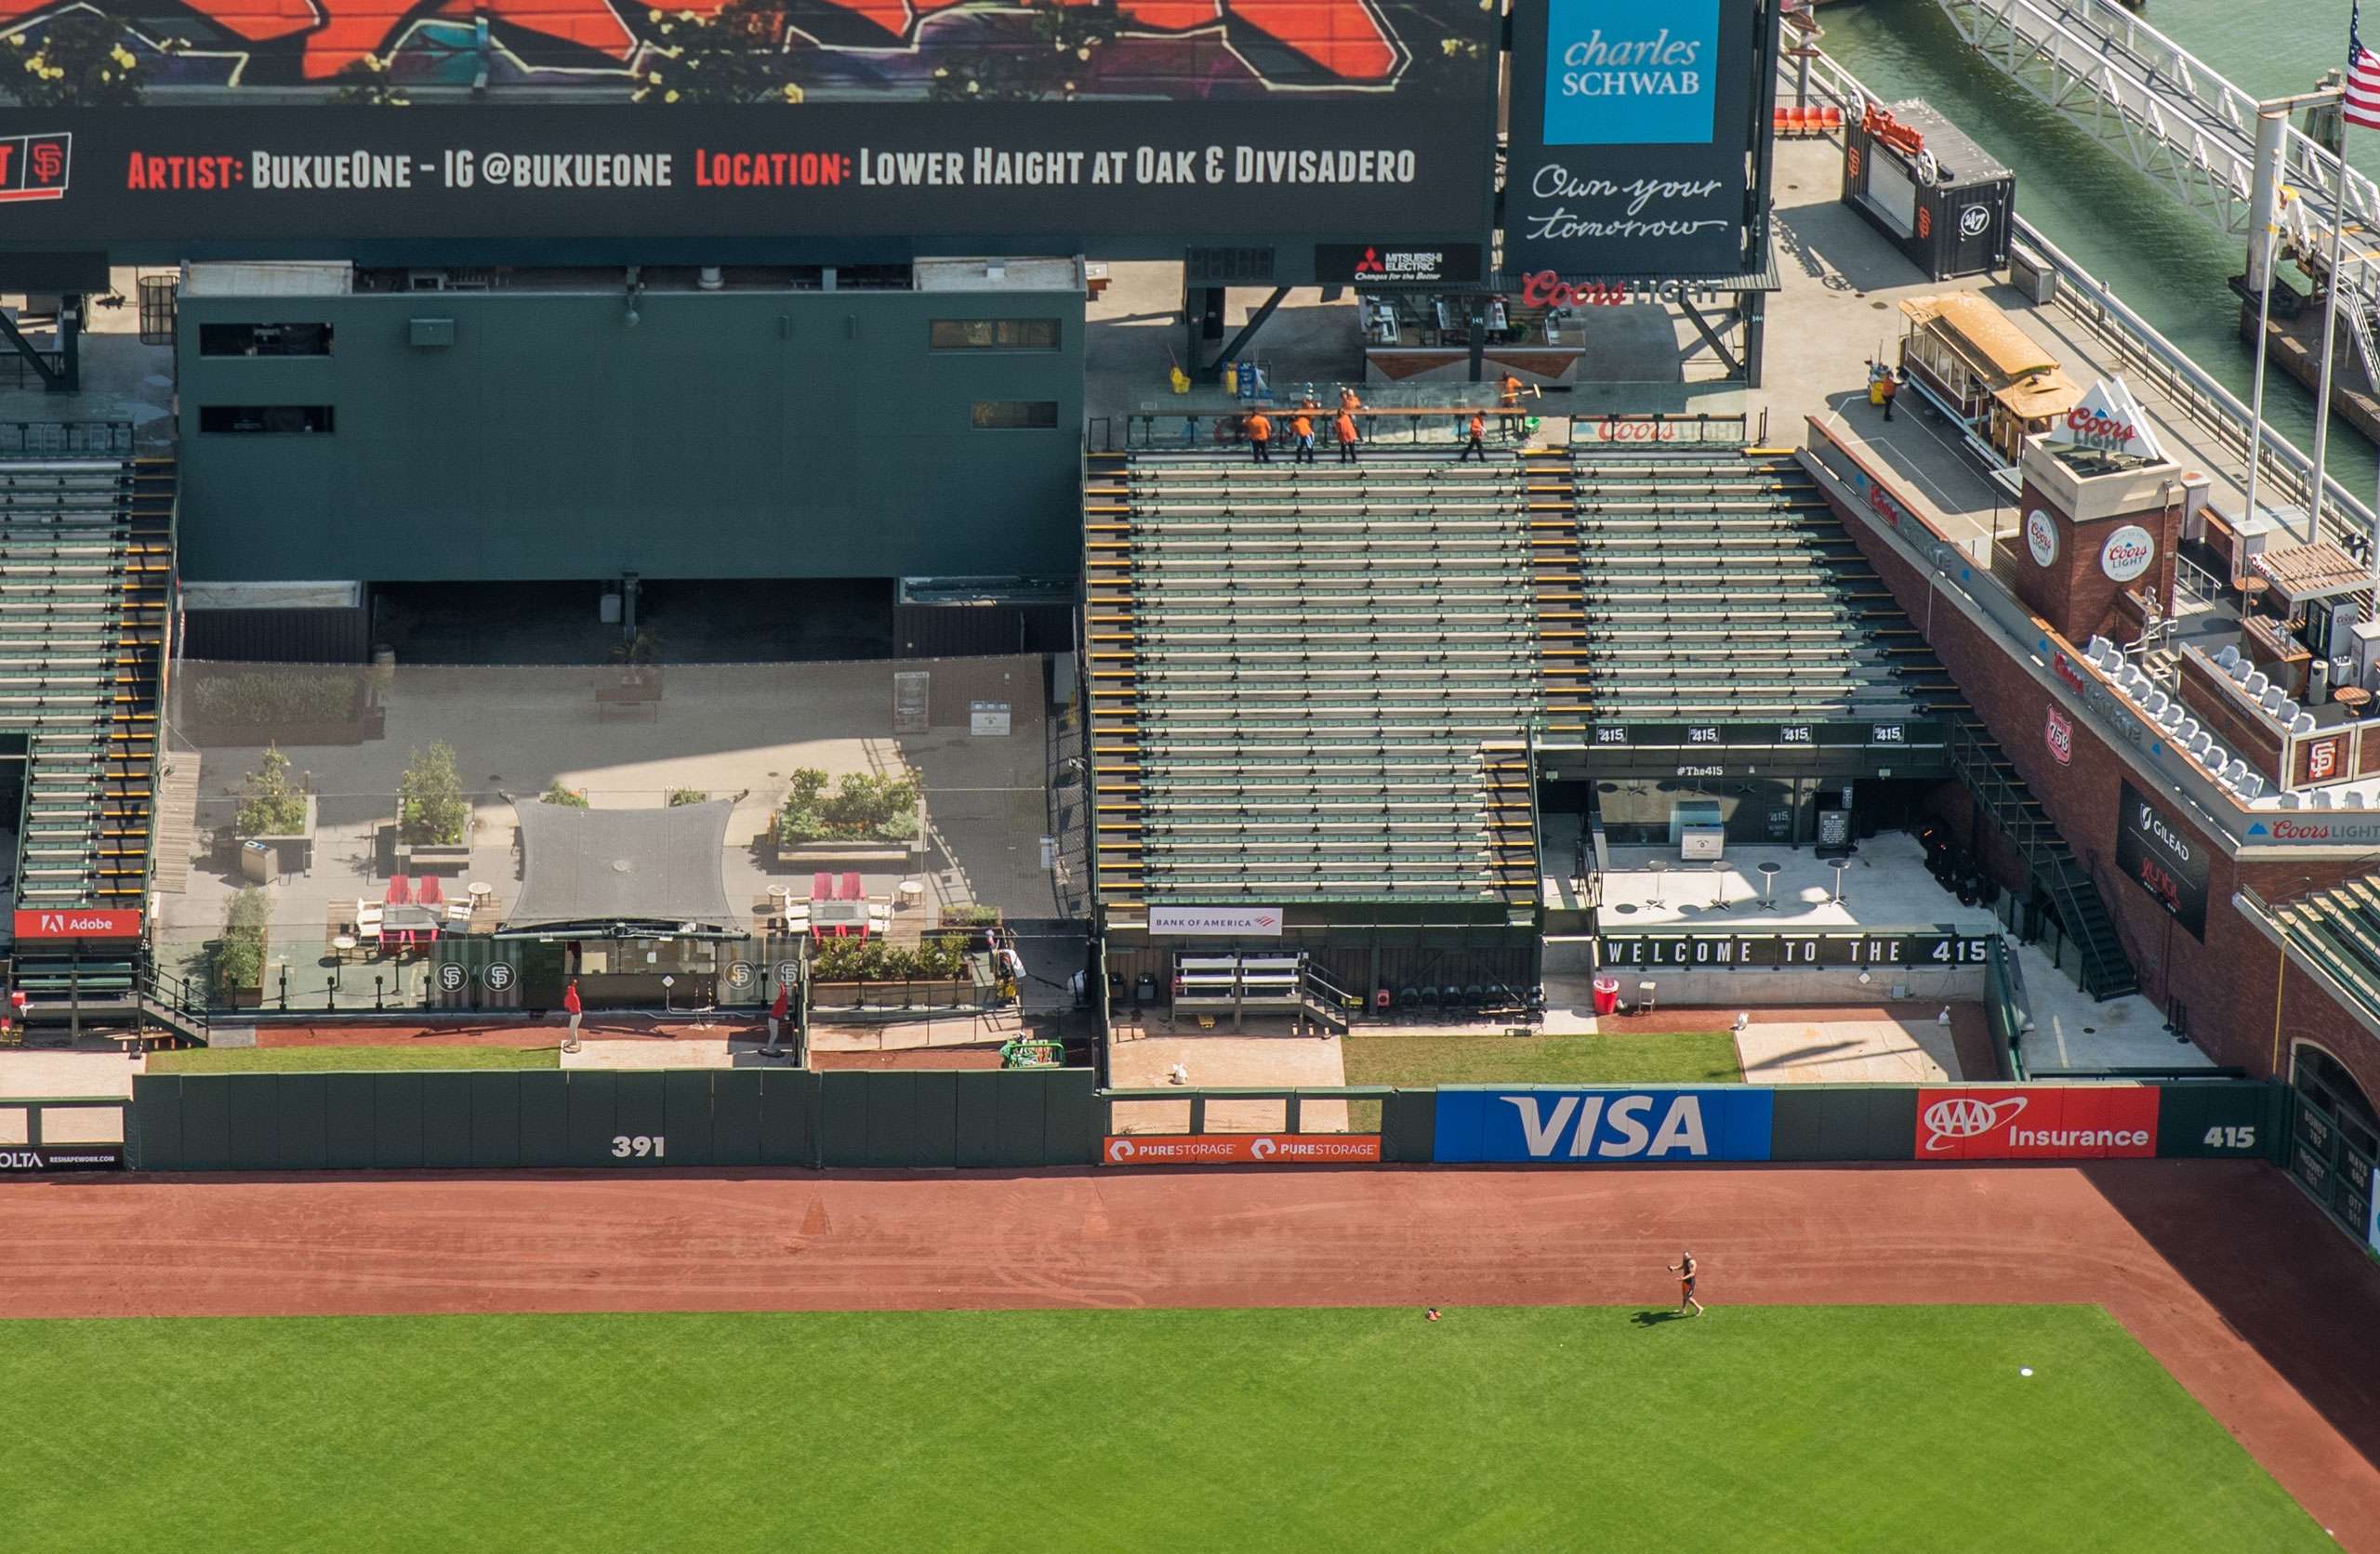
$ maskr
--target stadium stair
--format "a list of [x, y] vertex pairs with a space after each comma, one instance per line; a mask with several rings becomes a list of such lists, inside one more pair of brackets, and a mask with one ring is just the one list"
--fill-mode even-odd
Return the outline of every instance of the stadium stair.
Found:
[[2035, 886], [2080, 951], [2079, 983], [2100, 1000], [2137, 992], [2138, 980], [2096, 884], [1831, 508], [1814, 479], [1787, 454], [1729, 450], [1627, 451], [1581, 448], [1573, 456], [1580, 561], [1585, 595], [1585, 682], [1590, 718], [1794, 720], [1933, 718], [1948, 727], [1950, 765], [1988, 818], [2008, 837]]
[[[17, 863], [17, 902], [21, 907], [146, 910], [170, 597], [177, 468], [172, 457], [134, 456], [126, 431], [124, 454], [0, 461], [0, 728], [22, 731], [28, 740], [24, 826]], [[33, 949], [13, 956], [12, 975], [29, 996], [29, 1024], [68, 1022], [78, 1028], [132, 1021], [144, 1001], [139, 952], [54, 954]]]
[[1517, 459], [1460, 465], [1444, 456], [1371, 453], [1360, 465], [1271, 463], [1193, 453], [1090, 456], [1086, 466], [1086, 652], [1092, 708], [1095, 852], [1101, 899], [1110, 909], [1225, 902], [1408, 901], [1496, 902], [1523, 921], [1536, 907], [1535, 825], [1526, 735], [1544, 700], [1537, 650], [1540, 608], [1576, 579], [1525, 520], [1530, 476]]

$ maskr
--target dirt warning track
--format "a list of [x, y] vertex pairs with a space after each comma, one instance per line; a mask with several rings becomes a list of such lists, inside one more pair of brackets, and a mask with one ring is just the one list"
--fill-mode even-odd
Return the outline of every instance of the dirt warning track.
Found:
[[18, 1317], [515, 1311], [1403, 1304], [1672, 1303], [1675, 1288], [1661, 1266], [1691, 1246], [1715, 1312], [1733, 1303], [2082, 1302], [2105, 1305], [2349, 1549], [2380, 1549], [2380, 1273], [2275, 1171], [2258, 1165], [2126, 1161], [2072, 1167], [1643, 1167], [1592, 1171], [1457, 1169], [894, 1175], [729, 1172], [86, 1179], [0, 1184], [0, 1310]]

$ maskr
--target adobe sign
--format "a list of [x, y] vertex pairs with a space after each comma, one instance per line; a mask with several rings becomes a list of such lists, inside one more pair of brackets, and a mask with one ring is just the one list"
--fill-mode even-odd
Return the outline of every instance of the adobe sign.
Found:
[[13, 914], [13, 936], [18, 942], [90, 939], [138, 939], [141, 933], [141, 913], [136, 909], [85, 909], [15, 910]]

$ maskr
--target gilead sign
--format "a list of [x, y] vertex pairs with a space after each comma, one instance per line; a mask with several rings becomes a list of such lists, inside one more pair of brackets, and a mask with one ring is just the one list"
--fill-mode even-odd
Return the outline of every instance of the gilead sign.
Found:
[[13, 937], [20, 942], [84, 939], [138, 939], [141, 931], [141, 913], [136, 909], [16, 909], [13, 914]]

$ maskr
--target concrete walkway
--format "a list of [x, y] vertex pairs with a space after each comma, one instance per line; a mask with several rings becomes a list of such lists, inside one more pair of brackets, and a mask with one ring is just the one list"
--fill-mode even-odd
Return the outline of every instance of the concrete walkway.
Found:
[[[1167, 1086], [1169, 1071], [1179, 1062], [1187, 1072], [1189, 1086], [1199, 1087], [1327, 1087], [1345, 1085], [1342, 1047], [1338, 1040], [1309, 1037], [1202, 1034], [1156, 1035], [1111, 1047], [1110, 1079], [1116, 1088], [1152, 1088]], [[1211, 1101], [1206, 1108], [1205, 1127], [1211, 1133], [1277, 1131], [1284, 1127], [1284, 1103], [1276, 1100]], [[1182, 1133], [1189, 1127], [1189, 1100], [1118, 1103], [1115, 1126], [1119, 1133]], [[1323, 1100], [1304, 1104], [1301, 1118], [1302, 1131], [1345, 1131], [1349, 1126], [1345, 1101]]]
[[1736, 1042], [1746, 1082], [1755, 1084], [1939, 1084], [1962, 1077], [1951, 1030], [1928, 1019], [1795, 1023], [1786, 1021], [1752, 1024], [1737, 1034]]

